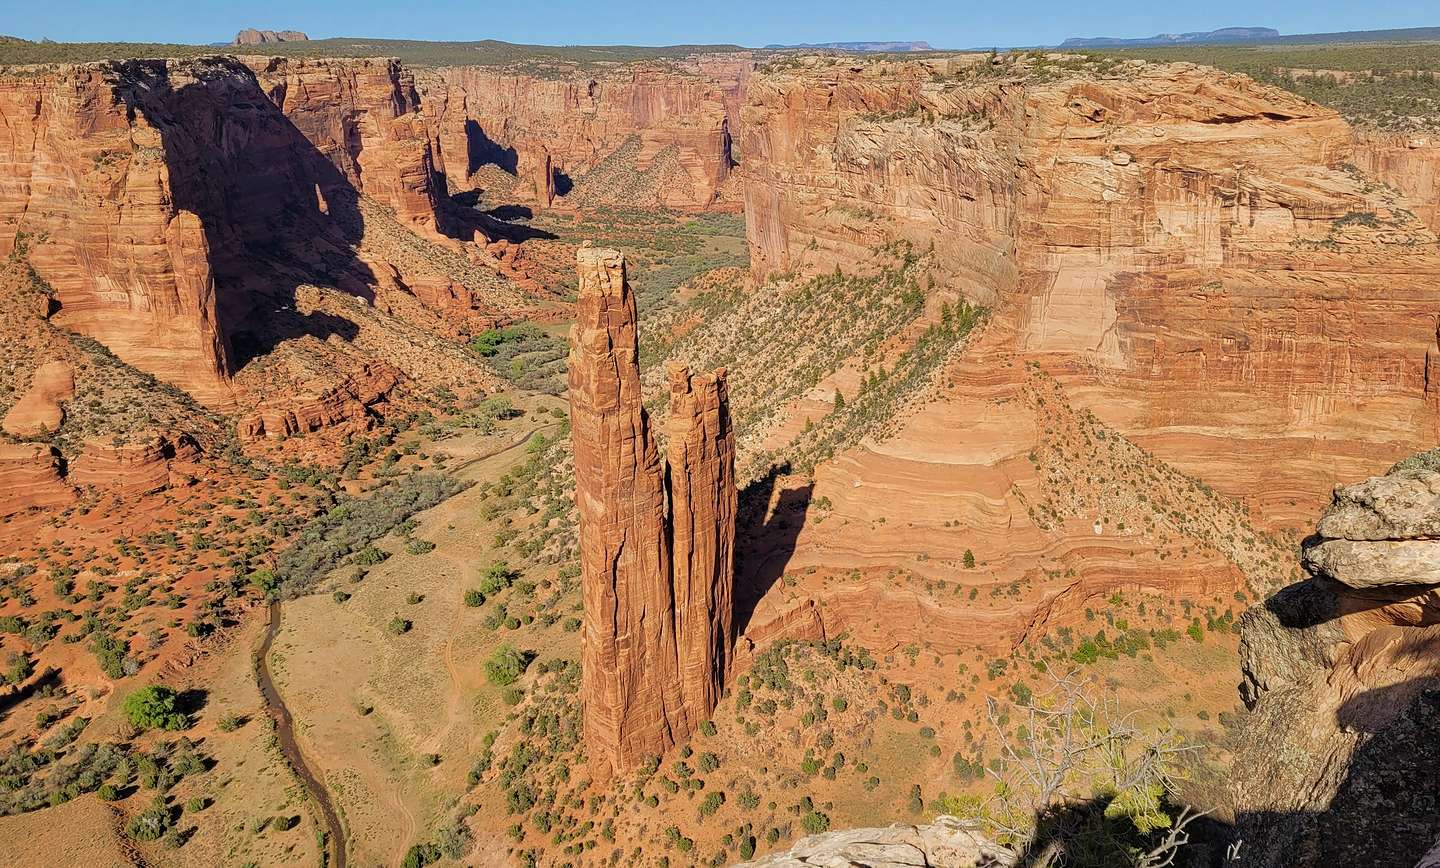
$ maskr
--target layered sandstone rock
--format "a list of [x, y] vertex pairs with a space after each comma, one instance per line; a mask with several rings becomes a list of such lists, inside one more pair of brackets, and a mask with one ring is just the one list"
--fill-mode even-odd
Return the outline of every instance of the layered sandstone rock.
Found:
[[65, 360], [54, 360], [42, 364], [36, 368], [26, 391], [5, 415], [0, 427], [9, 434], [23, 438], [39, 436], [59, 429], [64, 417], [62, 403], [75, 397], [75, 381], [73, 368]]
[[[750, 81], [742, 148], [751, 261], [757, 277], [857, 270], [882, 246], [901, 241], [927, 264], [925, 315], [960, 296], [992, 306], [987, 324], [940, 372], [930, 401], [911, 409], [882, 442], [866, 442], [817, 468], [812, 496], [833, 506], [825, 522], [803, 521], [787, 567], [913, 569], [933, 578], [964, 579], [956, 565], [966, 548], [986, 552], [997, 579], [1043, 581], [1042, 561], [1076, 572], [1073, 590], [1096, 594], [1107, 582], [1170, 589], [1212, 582], [1273, 583], [1263, 557], [1234, 543], [1295, 523], [1314, 509], [1339, 478], [1364, 475], [1434, 439], [1436, 421], [1435, 326], [1437, 256], [1433, 233], [1415, 215], [1414, 203], [1351, 167], [1352, 132], [1334, 112], [1243, 78], [1189, 65], [1133, 65], [1102, 73], [1060, 69], [1034, 75], [1024, 64], [975, 56], [917, 62], [811, 59], [758, 75]], [[1131, 519], [1122, 533], [1092, 531], [1097, 522], [1163, 501], [1208, 523], [1220, 505], [1192, 501], [1196, 483], [1242, 499], [1250, 512], [1229, 532], [1200, 539], [1189, 559], [1154, 560], [1157, 544]], [[1066, 469], [1109, 453], [1063, 454], [1053, 431], [1059, 405], [1142, 448], [1108, 471], [1117, 484], [1098, 487]], [[795, 432], [842, 388], [850, 396], [863, 371], [845, 370], [778, 415]], [[1135, 462], [1154, 463], [1161, 491], [1131, 486]], [[1036, 512], [1045, 500], [1068, 502], [1062, 522]], [[1031, 372], [1039, 370], [1056, 386], [1037, 393]]]
[[1403, 193], [1418, 217], [1434, 231], [1440, 232], [1440, 136], [1415, 133], [1409, 134], [1356, 131], [1354, 146], [1354, 164], [1366, 175], [1383, 180]]
[[[1242, 620], [1243, 694], [1252, 711], [1240, 728], [1234, 785], [1241, 864], [1258, 866], [1415, 865], [1440, 835], [1440, 824], [1427, 802], [1440, 784], [1433, 736], [1440, 719], [1440, 560], [1429, 551], [1440, 544], [1428, 531], [1440, 521], [1440, 473], [1427, 469], [1432, 463], [1338, 489], [1303, 556], [1310, 575], [1251, 609]], [[1366, 571], [1329, 570], [1332, 559], [1319, 553], [1339, 543], [1369, 552]], [[1415, 569], [1416, 556], [1429, 564], [1429, 569]]]
[[620, 253], [586, 246], [578, 251], [579, 295], [568, 366], [585, 620], [582, 659], [585, 745], [595, 772], [604, 778], [664, 752], [710, 715], [719, 694], [729, 653], [735, 504], [733, 439], [729, 424], [724, 373], [693, 378], [683, 369], [672, 372], [672, 419], [669, 474], [671, 513], [667, 513], [666, 472], [642, 405], [634, 297], [626, 281]]
[[543, 206], [553, 198], [592, 204], [660, 205], [681, 210], [700, 210], [714, 205], [731, 170], [735, 114], [752, 62], [743, 58], [709, 62], [703, 58], [681, 67], [633, 64], [600, 75], [573, 69], [562, 75], [540, 75], [487, 67], [459, 67], [436, 70], [421, 82], [450, 190], [467, 189], [467, 177], [486, 166], [497, 166], [525, 180], [524, 190]]
[[0, 444], [0, 517], [9, 516], [33, 508], [48, 508], [67, 505], [75, 500], [76, 492], [63, 480], [63, 465], [59, 454], [53, 447], [43, 444]]
[[210, 264], [210, 240], [193, 204], [177, 193], [177, 175], [184, 176], [186, 168], [171, 169], [166, 141], [169, 118], [156, 125], [150, 112], [138, 111], [124, 84], [132, 68], [163, 76], [161, 65], [97, 64], [0, 77], [0, 125], [9, 132], [0, 139], [0, 254], [22, 246], [39, 274], [51, 284], [62, 309], [55, 321], [100, 339], [122, 359], [209, 401], [222, 404], [227, 396], [228, 348], [217, 322], [215, 285]]
[[339, 426], [350, 426], [362, 431], [370, 428], [371, 420], [368, 408], [384, 399], [399, 383], [399, 370], [382, 360], [362, 365], [360, 370], [323, 389], [274, 397], [265, 401], [252, 413], [242, 418], [237, 424], [237, 431], [243, 439], [267, 438], [277, 439]]
[[193, 440], [183, 434], [173, 439], [165, 434], [153, 433], [120, 443], [107, 439], [95, 439], [85, 443], [78, 458], [72, 464], [67, 478], [73, 485], [91, 487], [127, 498], [137, 497], [165, 489], [172, 484], [172, 462], [189, 463], [200, 455]]

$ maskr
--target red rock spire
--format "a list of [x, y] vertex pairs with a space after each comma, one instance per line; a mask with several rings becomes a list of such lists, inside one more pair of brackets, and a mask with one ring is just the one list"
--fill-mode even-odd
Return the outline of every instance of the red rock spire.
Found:
[[666, 751], [709, 717], [721, 689], [731, 641], [732, 558], [736, 502], [733, 437], [729, 424], [724, 373], [692, 377], [683, 369], [671, 370], [670, 512], [665, 489], [667, 476], [642, 406], [634, 298], [626, 281], [623, 257], [616, 251], [586, 246], [578, 250], [579, 296], [570, 342], [569, 381], [584, 608], [582, 699], [586, 751], [596, 775], [604, 778]]

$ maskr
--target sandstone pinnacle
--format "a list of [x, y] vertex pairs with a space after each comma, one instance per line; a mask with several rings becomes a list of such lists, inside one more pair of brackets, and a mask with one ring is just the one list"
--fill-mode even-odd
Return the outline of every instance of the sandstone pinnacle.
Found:
[[734, 441], [730, 426], [725, 372], [694, 376], [681, 367], [670, 370], [671, 416], [668, 466], [663, 464], [642, 403], [635, 304], [620, 252], [586, 245], [578, 251], [579, 295], [570, 341], [569, 382], [584, 608], [582, 697], [586, 751], [596, 775], [604, 778], [665, 751], [694, 730], [712, 712], [722, 686], [731, 639], [734, 525], [737, 497], [734, 485]]

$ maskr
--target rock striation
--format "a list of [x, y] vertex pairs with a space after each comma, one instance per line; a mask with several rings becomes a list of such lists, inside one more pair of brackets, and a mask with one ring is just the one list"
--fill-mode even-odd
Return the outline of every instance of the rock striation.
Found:
[[348, 426], [353, 430], [368, 430], [372, 421], [368, 408], [384, 399], [398, 385], [400, 374], [395, 367], [382, 361], [363, 364], [354, 374], [347, 374], [337, 382], [319, 390], [270, 398], [237, 422], [237, 432], [242, 439], [252, 440], [262, 438], [278, 440], [291, 436], [339, 426]]
[[1415, 865], [1440, 837], [1440, 821], [1427, 805], [1440, 783], [1440, 754], [1431, 746], [1440, 716], [1440, 540], [1440, 475], [1430, 460], [1338, 489], [1301, 555], [1308, 577], [1279, 591], [1242, 618], [1242, 695], [1252, 712], [1242, 723], [1232, 781], [1242, 864], [1254, 866]]
[[34, 508], [48, 508], [68, 505], [76, 499], [76, 492], [64, 482], [62, 458], [54, 447], [38, 443], [10, 444], [0, 443], [0, 517], [5, 517]]
[[[1135, 567], [1157, 547], [1131, 534], [1093, 533], [1094, 515], [1131, 508], [1110, 490], [1087, 493], [1089, 516], [1063, 524], [1038, 517], [1033, 506], [1052, 489], [1032, 461], [1048, 453], [1057, 401], [1121, 435], [1155, 460], [1245, 504], [1256, 532], [1267, 533], [1308, 520], [1339, 480], [1363, 477], [1434, 441], [1440, 398], [1435, 312], [1440, 256], [1416, 200], [1355, 164], [1354, 133], [1335, 112], [1249, 79], [1187, 64], [1128, 63], [1099, 71], [1074, 62], [959, 55], [922, 60], [795, 57], [749, 79], [740, 148], [751, 264], [757, 279], [857, 272], [887, 249], [924, 260], [925, 316], [959, 296], [991, 308], [985, 324], [947, 364], [932, 400], [914, 408], [882, 442], [863, 443], [816, 468], [812, 498], [831, 503], [833, 518], [803, 525], [788, 568], [931, 568], [935, 579], [968, 548], [989, 552], [992, 569], [1008, 579], [1037, 574], [1046, 559], [1072, 566], [1091, 594], [1112, 583], [1147, 581], [1166, 589], [1207, 582], [1271, 583], [1276, 577], [1246, 552], [1231, 550], [1207, 563], [1166, 560]], [[848, 371], [778, 414], [794, 432], [841, 387], [849, 397], [863, 371]], [[1427, 177], [1419, 148], [1408, 159], [1411, 188], [1423, 194]], [[1036, 394], [1028, 371], [1041, 371], [1058, 389]]]
[[70, 469], [66, 479], [73, 485], [93, 488], [116, 494], [123, 498], [133, 498], [163, 490], [185, 477], [183, 467], [175, 467], [175, 462], [184, 465], [197, 459], [200, 453], [194, 441], [184, 434], [174, 438], [162, 433], [151, 433], [123, 442], [101, 438], [87, 441]]
[[0, 428], [11, 435], [21, 438], [36, 437], [57, 431], [64, 419], [63, 402], [72, 399], [75, 394], [74, 369], [65, 360], [53, 360], [41, 364], [33, 373], [29, 387], [0, 421]]
[[694, 376], [681, 367], [670, 371], [671, 421], [667, 462], [663, 462], [642, 403], [636, 309], [620, 252], [586, 246], [578, 251], [579, 294], [570, 342], [569, 382], [584, 609], [582, 696], [586, 753], [597, 776], [607, 778], [668, 749], [708, 718], [719, 696], [729, 661], [732, 619], [734, 520], [738, 496], [734, 484], [734, 443], [724, 371]]

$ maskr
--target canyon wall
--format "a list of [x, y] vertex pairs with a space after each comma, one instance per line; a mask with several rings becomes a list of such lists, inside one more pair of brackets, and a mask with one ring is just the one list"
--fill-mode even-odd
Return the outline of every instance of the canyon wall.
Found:
[[1356, 131], [1353, 162], [1365, 174], [1391, 185], [1403, 194], [1417, 216], [1434, 231], [1440, 232], [1440, 136], [1433, 135], [1389, 133], [1372, 131]]
[[54, 322], [98, 339], [125, 361], [218, 407], [229, 406], [233, 354], [228, 335], [263, 297], [285, 281], [262, 277], [262, 263], [285, 262], [332, 273], [356, 269], [352, 247], [364, 228], [355, 200], [363, 191], [422, 229], [436, 227], [439, 201], [428, 141], [411, 78], [397, 62], [210, 58], [191, 61], [133, 61], [14, 70], [0, 79], [0, 254], [23, 246], [36, 270], [54, 289], [59, 308]]
[[[934, 581], [1029, 583], [1036, 592], [1008, 609], [982, 607], [971, 621], [991, 621], [984, 640], [1005, 646], [1041, 635], [1058, 619], [1119, 587], [1174, 595], [1274, 589], [1273, 562], [1338, 481], [1364, 476], [1434, 441], [1437, 421], [1434, 379], [1440, 259], [1420, 201], [1355, 164], [1353, 132], [1334, 112], [1245, 78], [1187, 64], [1095, 66], [1067, 60], [1051, 65], [978, 56], [919, 61], [794, 58], [778, 61], [752, 78], [742, 128], [744, 193], [753, 271], [761, 279], [857, 271], [905, 251], [925, 263], [923, 323], [961, 296], [991, 308], [986, 323], [932, 376], [933, 391], [885, 431], [817, 466], [812, 483], [779, 496], [823, 506], [791, 518], [794, 542], [784, 570], [829, 603], [815, 610], [825, 636], [846, 630], [898, 648], [908, 632], [873, 613], [895, 568]], [[847, 366], [781, 411], [781, 433], [827, 413], [837, 391], [852, 399], [875, 369], [868, 359]], [[745, 628], [755, 634], [814, 621], [766, 600]], [[828, 589], [821, 575], [873, 570], [846, 594]], [[1408, 188], [1419, 191], [1423, 171], [1410, 163]], [[961, 565], [968, 549], [979, 563], [973, 573]]]
[[422, 76], [421, 87], [450, 190], [457, 191], [488, 184], [470, 177], [486, 167], [498, 167], [522, 180], [516, 190], [542, 205], [595, 206], [613, 205], [658, 206], [690, 211], [722, 205], [722, 192], [732, 168], [731, 141], [751, 64], [746, 58], [701, 58], [684, 65], [632, 64], [594, 73], [567, 67], [536, 72], [484, 67], [442, 68]]
[[595, 774], [607, 779], [682, 741], [714, 710], [727, 668], [731, 633], [732, 557], [737, 492], [734, 486], [734, 445], [728, 417], [724, 372], [694, 377], [682, 368], [671, 372], [670, 462], [663, 464], [642, 404], [635, 299], [625, 279], [624, 260], [618, 252], [585, 246], [578, 251], [579, 294], [570, 342], [569, 379], [583, 601], [582, 694], [585, 748]]

